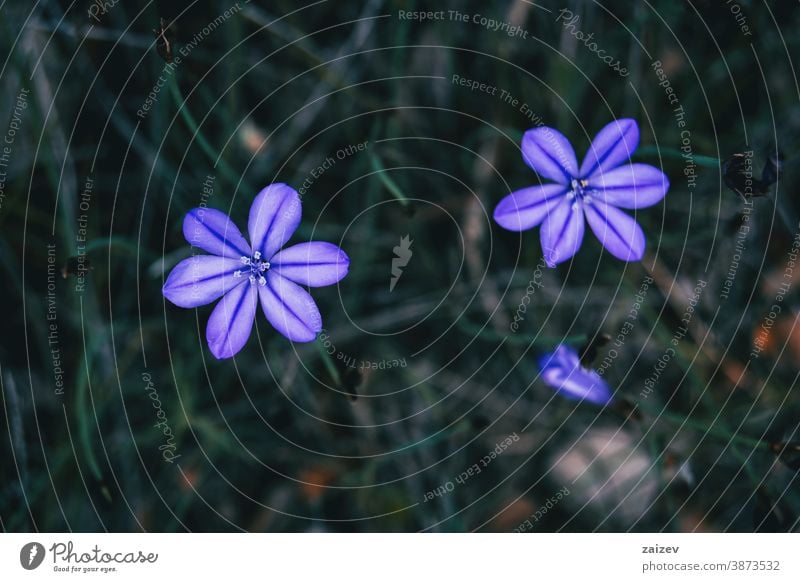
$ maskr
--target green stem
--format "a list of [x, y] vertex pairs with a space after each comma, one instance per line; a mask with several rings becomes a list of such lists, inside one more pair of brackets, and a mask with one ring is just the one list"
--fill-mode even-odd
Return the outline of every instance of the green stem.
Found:
[[[636, 153], [637, 156], [658, 156], [669, 159], [683, 159], [683, 153], [679, 150], [671, 148], [664, 148], [653, 146], [645, 146], [638, 149]], [[691, 159], [696, 165], [706, 167], [720, 169], [721, 160], [714, 157], [694, 154]]]
[[769, 448], [770, 443], [748, 436], [732, 433], [725, 429], [721, 429], [707, 425], [704, 423], [682, 415], [663, 410], [657, 411], [643, 407], [639, 404], [639, 408], [648, 414], [657, 418], [663, 418], [675, 423], [679, 423], [686, 426], [696, 429], [702, 432], [725, 440], [738, 442], [743, 445], [755, 448]]
[[508, 344], [515, 345], [532, 345], [538, 349], [554, 349], [558, 344], [563, 343], [575, 346], [579, 346], [587, 341], [587, 336], [584, 334], [569, 336], [549, 336], [541, 335], [535, 336], [530, 334], [520, 333], [513, 333], [509, 330], [508, 335], [498, 332], [487, 325], [483, 329], [478, 325], [462, 319], [458, 319], [457, 326], [464, 331], [471, 334], [480, 334], [480, 339], [487, 341], [495, 341], [506, 340]]
[[400, 188], [389, 176], [386, 171], [378, 156], [374, 154], [370, 154], [370, 161], [374, 171], [376, 172], [380, 180], [395, 198], [404, 206], [408, 205], [409, 201]]
[[203, 151], [214, 162], [214, 168], [219, 168], [228, 180], [234, 184], [238, 184], [240, 178], [236, 173], [213, 147], [200, 130], [198, 125], [188, 108], [185, 100], [180, 91], [176, 78], [172, 75], [168, 83], [170, 92], [175, 100], [180, 115]]
[[332, 357], [324, 347], [321, 342], [317, 341], [316, 345], [319, 350], [324, 366], [338, 387], [342, 385], [341, 377], [333, 362]]

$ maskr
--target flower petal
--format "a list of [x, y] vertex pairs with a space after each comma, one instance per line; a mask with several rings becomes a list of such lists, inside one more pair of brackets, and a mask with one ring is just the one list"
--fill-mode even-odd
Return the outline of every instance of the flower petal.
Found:
[[602, 203], [594, 200], [591, 204], [584, 205], [584, 210], [588, 223], [599, 240], [608, 251], [617, 258], [624, 261], [637, 261], [642, 258], [645, 248], [645, 237], [643, 231], [634, 218], [613, 206]]
[[242, 267], [241, 260], [209, 255], [196, 255], [182, 261], [174, 267], [167, 278], [162, 290], [163, 295], [175, 305], [186, 308], [192, 308], [207, 304], [215, 300], [234, 287], [247, 279], [235, 278], [233, 274]]
[[607, 172], [598, 173], [588, 181], [587, 190], [599, 190], [591, 194], [607, 203], [621, 208], [632, 209], [644, 208], [655, 204], [662, 200], [669, 187], [669, 181], [665, 174], [657, 168], [650, 165], [636, 163], [621, 166]]
[[263, 257], [268, 260], [286, 243], [295, 231], [301, 219], [301, 205], [298, 193], [286, 184], [276, 183], [266, 187], [256, 197], [251, 207], [248, 224], [248, 228], [253, 249], [260, 251]]
[[270, 259], [271, 269], [276, 273], [296, 283], [313, 287], [335, 284], [347, 274], [349, 266], [349, 256], [337, 246], [326, 242], [309, 242], [295, 245], [280, 251]]
[[264, 314], [273, 327], [290, 340], [297, 342], [310, 342], [315, 340], [317, 334], [322, 328], [322, 322], [320, 313], [312, 297], [304, 290], [296, 284], [270, 270], [266, 277], [268, 283], [264, 286], [259, 286], [259, 297]]
[[188, 212], [183, 223], [183, 234], [187, 241], [192, 245], [215, 255], [233, 258], [239, 258], [243, 256], [250, 256], [250, 247], [239, 230], [226, 214], [218, 210], [210, 208], [195, 208]]
[[206, 332], [209, 348], [212, 354], [218, 359], [230, 358], [240, 351], [248, 340], [252, 330], [255, 314], [257, 299], [256, 285], [249, 283], [238, 285], [225, 294], [222, 299], [214, 309], [209, 318]]
[[552, 210], [566, 192], [566, 188], [560, 184], [547, 184], [522, 189], [511, 193], [500, 201], [494, 211], [494, 219], [503, 228], [513, 231], [520, 231], [529, 229], [539, 225]]
[[571, 258], [580, 247], [583, 239], [585, 228], [582, 207], [565, 197], [549, 214], [542, 224], [540, 235], [545, 261], [549, 267], [554, 267], [558, 264]]
[[552, 363], [566, 369], [578, 367], [580, 364], [580, 359], [577, 351], [564, 344], [560, 344], [556, 349], [553, 355]]
[[543, 381], [567, 398], [577, 400], [587, 400], [595, 404], [604, 405], [610, 402], [612, 398], [612, 389], [596, 371], [581, 367], [578, 362], [577, 354], [570, 348], [561, 344], [555, 351], [540, 358], [539, 363]]
[[620, 119], [611, 122], [599, 131], [593, 140], [581, 166], [580, 175], [584, 180], [601, 172], [606, 172], [628, 160], [638, 146], [639, 138], [639, 130], [637, 122], [632, 119]]
[[527, 165], [541, 176], [555, 181], [561, 184], [568, 184], [577, 174], [578, 165], [574, 150], [565, 136], [553, 128], [547, 127], [538, 127], [525, 132], [521, 145], [523, 157]]

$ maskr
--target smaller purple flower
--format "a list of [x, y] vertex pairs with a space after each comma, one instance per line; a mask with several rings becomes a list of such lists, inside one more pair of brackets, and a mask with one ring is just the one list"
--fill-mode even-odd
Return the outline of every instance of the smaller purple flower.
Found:
[[210, 352], [218, 359], [231, 358], [243, 348], [251, 334], [258, 302], [271, 325], [291, 341], [311, 343], [322, 328], [322, 319], [314, 299], [300, 285], [315, 287], [331, 285], [341, 280], [348, 272], [349, 258], [338, 246], [325, 242], [301, 243], [281, 250], [300, 224], [301, 205], [298, 193], [288, 185], [278, 183], [266, 187], [256, 197], [250, 209], [248, 229], [252, 247], [225, 213], [209, 208], [198, 208], [188, 211], [183, 224], [183, 233], [188, 243], [212, 254], [193, 256], [178, 263], [170, 273], [163, 287], [163, 295], [176, 306], [192, 309], [223, 297], [209, 316], [206, 332]]
[[540, 237], [546, 264], [551, 267], [570, 259], [581, 246], [585, 231], [584, 217], [601, 243], [613, 256], [625, 261], [639, 261], [645, 251], [645, 237], [638, 223], [621, 209], [639, 209], [654, 205], [663, 199], [669, 187], [669, 180], [660, 170], [650, 165], [635, 163], [625, 164], [639, 144], [639, 127], [634, 119], [619, 119], [606, 126], [596, 135], [579, 169], [574, 150], [566, 137], [556, 130], [548, 127], [533, 128], [524, 134], [521, 145], [524, 162], [542, 177], [556, 182], [526, 188], [513, 192], [501, 200], [494, 212], [495, 221], [503, 228], [513, 231], [527, 230], [541, 224]]
[[552, 352], [541, 356], [538, 361], [543, 381], [567, 398], [575, 400], [586, 400], [598, 405], [608, 404], [612, 399], [612, 389], [596, 371], [581, 366], [579, 356], [575, 350], [565, 344], [561, 344]]

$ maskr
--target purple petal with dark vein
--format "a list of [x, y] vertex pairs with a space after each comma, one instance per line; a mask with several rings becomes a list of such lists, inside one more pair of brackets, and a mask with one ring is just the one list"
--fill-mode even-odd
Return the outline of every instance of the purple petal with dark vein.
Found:
[[206, 333], [210, 351], [218, 359], [230, 358], [240, 351], [248, 341], [253, 325], [257, 301], [257, 284], [248, 283], [236, 286], [224, 295], [222, 299], [214, 309], [208, 321]]
[[571, 179], [577, 176], [578, 165], [574, 150], [565, 136], [553, 128], [545, 127], [539, 127], [525, 132], [521, 145], [524, 162], [541, 176], [565, 185], [570, 183]]
[[215, 300], [247, 279], [233, 277], [234, 272], [242, 267], [241, 260], [210, 255], [196, 255], [182, 261], [174, 267], [167, 278], [162, 290], [163, 295], [175, 305], [186, 308], [192, 308], [207, 304]]
[[259, 287], [259, 295], [262, 309], [266, 317], [276, 330], [292, 341], [299, 342], [310, 342], [315, 340], [317, 334], [322, 328], [321, 316], [314, 300], [307, 292], [296, 284], [270, 270], [267, 274], [267, 284]]
[[240, 259], [243, 256], [250, 256], [250, 247], [239, 230], [226, 214], [218, 210], [209, 208], [195, 208], [188, 212], [183, 223], [183, 234], [189, 244], [202, 249], [214, 255]]
[[319, 287], [333, 284], [339, 281], [348, 273], [349, 263], [349, 256], [337, 246], [327, 242], [309, 242], [295, 245], [284, 249], [275, 254], [270, 261], [272, 270], [282, 276], [296, 283], [312, 287]]
[[296, 230], [301, 218], [301, 203], [298, 193], [286, 184], [276, 183], [266, 187], [257, 195], [250, 209], [248, 228], [253, 249], [260, 251], [264, 259], [268, 260], [286, 243]]
[[598, 405], [604, 405], [612, 401], [612, 389], [597, 372], [584, 368], [579, 365], [577, 354], [570, 348], [560, 345], [555, 352], [545, 355], [539, 359], [542, 379], [546, 384], [555, 389], [564, 397], [575, 400], [585, 400]]
[[565, 197], [549, 214], [542, 224], [540, 235], [545, 261], [549, 267], [554, 267], [558, 264], [571, 258], [581, 246], [585, 228], [582, 208]]
[[596, 175], [601, 172], [606, 172], [627, 161], [638, 146], [639, 140], [639, 130], [637, 122], [632, 119], [620, 119], [611, 122], [599, 131], [592, 142], [580, 168], [580, 175], [584, 180]]
[[558, 184], [547, 184], [522, 189], [511, 193], [500, 201], [494, 211], [494, 219], [503, 228], [513, 231], [520, 231], [529, 229], [539, 225], [552, 210], [566, 192], [565, 186]]
[[595, 201], [584, 206], [586, 218], [591, 228], [604, 247], [615, 257], [624, 261], [640, 261], [645, 251], [645, 237], [643, 231], [634, 218], [614, 206]]
[[590, 179], [587, 188], [591, 190], [595, 189], [599, 191], [591, 194], [607, 203], [621, 208], [632, 209], [638, 209], [648, 207], [656, 204], [663, 199], [669, 187], [669, 181], [665, 174], [653, 166], [644, 164], [628, 164], [597, 175]]

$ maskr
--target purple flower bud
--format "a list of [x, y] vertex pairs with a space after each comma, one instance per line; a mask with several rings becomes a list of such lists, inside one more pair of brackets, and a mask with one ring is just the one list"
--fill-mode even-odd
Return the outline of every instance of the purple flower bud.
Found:
[[565, 397], [574, 400], [585, 400], [598, 405], [604, 405], [610, 403], [612, 399], [612, 389], [596, 371], [581, 366], [577, 352], [568, 346], [561, 344], [552, 352], [539, 357], [539, 364], [543, 381]]

